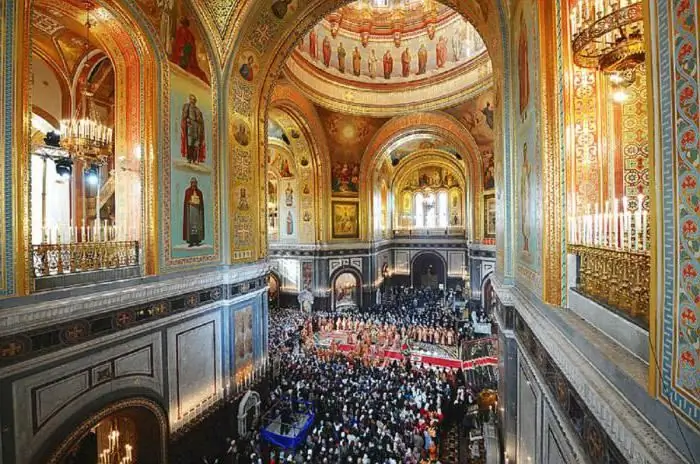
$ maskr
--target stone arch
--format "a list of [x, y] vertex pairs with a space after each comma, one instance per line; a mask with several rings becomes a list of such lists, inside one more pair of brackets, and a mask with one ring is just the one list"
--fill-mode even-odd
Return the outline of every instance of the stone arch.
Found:
[[[266, 128], [267, 111], [275, 85], [281, 74], [284, 62], [295, 45], [304, 34], [326, 14], [350, 2], [350, 0], [313, 0], [307, 6], [287, 15], [282, 23], [275, 20], [266, 9], [269, 5], [262, 3], [251, 6], [246, 5], [237, 11], [236, 24], [240, 24], [238, 38], [231, 49], [224, 73], [230, 106], [236, 113], [235, 118], [242, 118], [250, 123], [254, 139], [249, 149], [235, 155], [247, 157], [253, 175], [244, 177], [247, 184], [256, 187], [258, 205], [264, 209], [264, 201], [260, 186], [265, 174], [260, 162], [261, 156], [265, 156], [267, 139]], [[473, 24], [483, 39], [493, 65], [495, 85], [494, 105], [500, 108], [500, 102], [509, 100], [502, 96], [508, 89], [499, 82], [508, 76], [505, 68], [507, 51], [506, 7], [501, 0], [489, 0], [481, 2], [457, 2], [453, 0], [445, 0], [441, 2], [457, 11]], [[240, 235], [232, 234], [232, 249], [239, 248], [253, 260], [265, 257], [265, 219], [255, 218], [249, 214], [245, 220], [250, 224], [247, 230], [241, 231]], [[252, 53], [260, 62], [259, 69], [253, 82], [247, 82], [236, 72], [243, 58]], [[501, 127], [508, 118], [499, 118], [495, 120], [497, 133], [503, 134]], [[500, 139], [496, 144], [497, 157], [501, 152], [502, 145]], [[361, 232], [361, 240], [367, 235], [366, 226]], [[229, 161], [233, 164], [235, 160], [232, 156]], [[503, 113], [509, 110], [505, 107]]]
[[238, 420], [238, 432], [240, 437], [243, 437], [247, 435], [249, 427], [248, 421], [249, 415], [249, 410], [253, 409], [253, 424], [260, 418], [260, 409], [261, 401], [260, 396], [255, 390], [248, 390], [240, 401], [239, 405], [237, 418]]
[[331, 297], [332, 309], [336, 310], [336, 282], [339, 277], [344, 274], [351, 274], [355, 277], [357, 285], [356, 289], [357, 293], [355, 301], [358, 307], [362, 307], [363, 301], [363, 289], [364, 285], [363, 281], [362, 274], [355, 266], [345, 265], [332, 272], [329, 279], [331, 286]]
[[[117, 206], [117, 217], [122, 217], [125, 224], [140, 224], [134, 233], [141, 239], [143, 255], [141, 263], [144, 274], [156, 273], [158, 250], [156, 234], [158, 227], [156, 192], [158, 183], [158, 165], [157, 154], [165, 139], [158, 137], [161, 118], [161, 91], [165, 69], [164, 63], [166, 59], [162, 48], [152, 34], [151, 26], [133, 5], [116, 0], [99, 0], [98, 4], [112, 20], [102, 22], [95, 28], [93, 38], [102, 48], [111, 61], [117, 75], [123, 78], [122, 86], [115, 99], [115, 107], [123, 109], [114, 112], [120, 116], [114, 120], [115, 152], [125, 153], [125, 169], [116, 171], [124, 178], [131, 173], [140, 180], [141, 194], [133, 196], [138, 204]], [[17, 287], [19, 293], [28, 293], [31, 287], [32, 278], [28, 260], [18, 260], [16, 271], [18, 278]], [[24, 5], [21, 40], [30, 46], [32, 40], [30, 22], [35, 1], [26, 1]], [[30, 209], [29, 187], [22, 190], [16, 213], [20, 217], [27, 217]], [[31, 242], [31, 230], [28, 224], [17, 232], [17, 240], [27, 249]], [[28, 162], [28, 139], [21, 142], [23, 160], [19, 166], [26, 166]], [[28, 174], [21, 168], [18, 177], [19, 184], [28, 186], [30, 181]], [[26, 97], [22, 103], [25, 114], [32, 112]], [[55, 6], [63, 8], [76, 8], [69, 2], [60, 2]], [[70, 78], [66, 76], [70, 96], [73, 86]], [[31, 52], [18, 59], [31, 61]], [[28, 69], [28, 65], [21, 64], [17, 67]], [[70, 113], [70, 103], [66, 105]]]
[[412, 256], [410, 264], [411, 283], [414, 288], [418, 288], [416, 278], [417, 276], [414, 267], [423, 260], [427, 258], [432, 258], [441, 264], [442, 270], [438, 283], [443, 283], [443, 289], [446, 289], [447, 285], [447, 261], [441, 254], [434, 251], [421, 251]]
[[276, 107], [285, 112], [301, 130], [309, 146], [311, 157], [312, 168], [316, 179], [314, 192], [316, 241], [325, 241], [330, 239], [330, 229], [322, 218], [330, 218], [330, 203], [325, 199], [330, 198], [330, 153], [321, 120], [313, 104], [294, 87], [285, 82], [277, 85], [274, 89], [270, 106], [268, 112]]
[[[462, 123], [455, 118], [445, 113], [439, 112], [427, 112], [410, 114], [394, 118], [384, 124], [374, 136], [366, 148], [361, 161], [360, 174], [360, 179], [367, 179], [370, 173], [376, 169], [385, 156], [388, 148], [403, 138], [416, 134], [429, 134], [444, 139], [459, 150], [462, 159], [460, 163], [453, 155], [444, 153], [445, 157], [451, 157], [455, 159], [449, 161], [458, 166], [465, 183], [465, 192], [471, 206], [470, 213], [465, 218], [473, 237], [479, 229], [476, 223], [483, 184], [482, 180], [483, 166], [478, 147], [471, 134]], [[371, 217], [374, 209], [372, 204], [373, 196], [367, 189], [360, 188], [360, 214], [370, 215], [368, 224], [372, 223]]]
[[480, 294], [481, 306], [488, 314], [493, 308], [493, 301], [490, 301], [491, 297], [489, 293], [493, 291], [493, 286], [492, 281], [493, 275], [493, 271], [489, 271], [482, 279], [480, 287]]
[[[166, 410], [160, 398], [155, 397], [152, 392], [141, 389], [126, 389], [121, 391], [114, 392], [90, 403], [71, 416], [46, 442], [43, 449], [37, 454], [38, 462], [45, 462], [49, 464], [57, 464], [61, 462], [75, 445], [93, 428], [104, 419], [115, 413], [131, 409], [144, 410], [155, 422], [159, 439], [158, 448], [158, 455], [152, 462], [167, 462], [167, 458], [169, 434], [169, 424]], [[156, 432], [156, 430], [144, 430], [144, 432]]]

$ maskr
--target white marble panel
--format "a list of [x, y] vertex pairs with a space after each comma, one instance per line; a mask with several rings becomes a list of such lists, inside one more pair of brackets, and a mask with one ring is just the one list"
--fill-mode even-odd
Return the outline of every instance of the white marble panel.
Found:
[[170, 328], [167, 335], [168, 345], [169, 387], [170, 414], [171, 430], [177, 429], [198, 413], [204, 410], [223, 396], [223, 385], [221, 369], [221, 311], [217, 311]]
[[84, 371], [49, 384], [36, 390], [35, 394], [36, 398], [35, 404], [37, 425], [40, 426], [58, 410], [75, 398], [79, 396], [90, 388], [89, 371]]
[[451, 276], [460, 276], [460, 277], [464, 274], [465, 260], [465, 252], [457, 252], [449, 251], [448, 254], [448, 274]]
[[150, 346], [124, 356], [115, 360], [114, 367], [114, 373], [115, 377], [118, 377], [130, 375], [151, 375], [153, 368], [151, 361], [152, 350]]

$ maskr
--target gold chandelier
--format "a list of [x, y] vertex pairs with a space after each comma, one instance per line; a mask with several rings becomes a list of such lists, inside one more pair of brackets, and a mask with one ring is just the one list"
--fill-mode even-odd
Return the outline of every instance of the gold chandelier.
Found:
[[[104, 125], [98, 121], [92, 100], [94, 93], [86, 88], [83, 92], [86, 117], [79, 119], [75, 113], [73, 118], [61, 121], [61, 146], [73, 157], [90, 161], [99, 164], [103, 163], [107, 157], [111, 155], [113, 135], [113, 129]], [[86, 12], [86, 47], [89, 51], [90, 42], [89, 36], [92, 25], [89, 14], [93, 4], [91, 0], [84, 1]]]
[[575, 64], [581, 67], [598, 69], [604, 72], [615, 72], [634, 68], [644, 61], [643, 16], [641, 0], [578, 0], [572, 10], [571, 15], [572, 41], [573, 57]]

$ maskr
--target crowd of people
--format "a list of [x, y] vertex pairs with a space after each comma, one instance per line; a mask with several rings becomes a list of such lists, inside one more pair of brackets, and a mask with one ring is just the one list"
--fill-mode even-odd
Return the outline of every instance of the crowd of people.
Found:
[[[358, 344], [390, 346], [405, 349], [412, 342], [454, 346], [474, 337], [471, 321], [460, 325], [446, 295], [431, 289], [417, 290], [400, 287], [386, 291], [382, 304], [363, 309], [345, 307], [342, 312], [308, 313], [291, 309], [277, 309], [270, 312], [269, 335], [271, 355], [277, 358], [282, 371], [269, 388], [270, 394], [266, 402], [273, 405], [257, 428], [248, 436], [227, 442], [226, 455], [220, 462], [267, 464], [297, 463], [412, 464], [439, 463], [442, 432], [457, 421], [463, 421], [470, 406], [475, 404], [482, 389], [495, 387], [496, 380], [491, 367], [466, 370], [435, 367], [412, 363], [410, 356], [401, 361], [369, 356], [355, 356], [317, 346], [317, 332], [343, 330]], [[315, 419], [303, 441], [293, 451], [276, 449], [262, 438], [260, 429], [275, 422], [283, 435], [295, 435], [301, 423], [296, 413], [314, 411]], [[486, 321], [486, 315], [477, 315], [475, 322]]]

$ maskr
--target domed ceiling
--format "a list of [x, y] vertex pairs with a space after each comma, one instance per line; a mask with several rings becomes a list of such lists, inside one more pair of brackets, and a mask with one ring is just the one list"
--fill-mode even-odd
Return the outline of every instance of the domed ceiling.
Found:
[[430, 0], [359, 0], [335, 11], [324, 18], [303, 37], [286, 64], [286, 76], [317, 103], [336, 111], [381, 117], [393, 116], [408, 110], [430, 110], [455, 105], [481, 92], [491, 85], [491, 63], [480, 35], [460, 14], [448, 7]]

